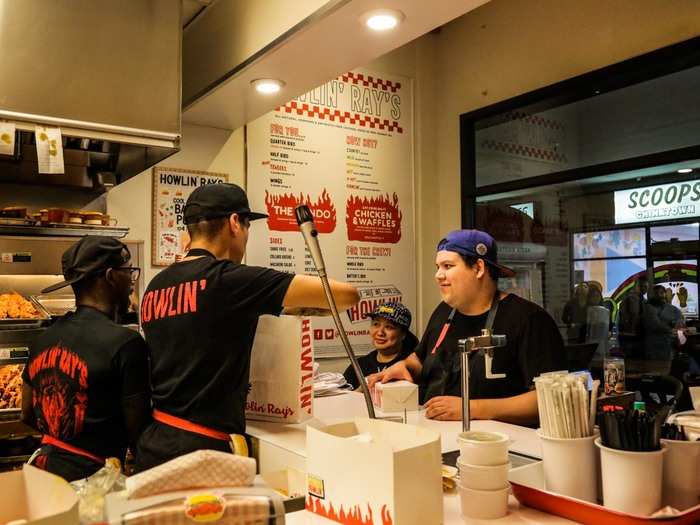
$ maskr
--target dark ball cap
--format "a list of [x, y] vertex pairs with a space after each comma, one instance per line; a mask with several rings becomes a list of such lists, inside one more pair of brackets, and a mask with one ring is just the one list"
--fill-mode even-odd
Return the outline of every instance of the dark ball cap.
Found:
[[184, 212], [184, 224], [191, 224], [196, 222], [229, 216], [233, 213], [244, 215], [250, 220], [265, 218], [269, 215], [251, 211], [246, 193], [241, 187], [235, 184], [223, 183], [217, 183], [197, 187], [190, 195], [185, 205]]
[[97, 275], [111, 268], [119, 267], [129, 262], [131, 257], [127, 246], [115, 238], [104, 236], [86, 236], [65, 251], [62, 257], [62, 269], [65, 280], [42, 290], [41, 293], [49, 293], [77, 282], [87, 277]]
[[379, 317], [384, 318], [405, 329], [408, 330], [411, 324], [412, 318], [410, 310], [402, 304], [398, 302], [388, 302], [377, 306], [369, 316], [372, 319]]

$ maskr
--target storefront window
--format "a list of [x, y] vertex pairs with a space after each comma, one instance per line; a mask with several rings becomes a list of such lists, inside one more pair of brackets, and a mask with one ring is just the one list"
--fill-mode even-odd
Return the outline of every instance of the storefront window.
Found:
[[697, 334], [699, 309], [697, 268], [700, 249], [700, 106], [696, 102], [700, 86], [700, 39], [694, 39], [461, 116], [463, 225], [489, 231], [499, 243], [500, 260], [516, 270], [516, 277], [500, 280], [499, 286], [539, 304], [555, 319], [567, 345], [567, 358], [571, 349], [596, 348], [592, 358], [584, 360], [594, 375], [601, 375], [604, 354], [614, 343], [622, 347], [632, 390], [645, 374], [670, 375], [685, 383], [689, 374], [700, 372], [700, 340]]

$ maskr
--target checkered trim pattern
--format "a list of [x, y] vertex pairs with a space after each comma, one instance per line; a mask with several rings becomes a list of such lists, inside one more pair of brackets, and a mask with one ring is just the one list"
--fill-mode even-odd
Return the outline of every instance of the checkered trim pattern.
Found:
[[395, 131], [399, 133], [403, 133], [403, 129], [397, 121], [391, 121], [372, 116], [325, 108], [296, 101], [291, 101], [283, 106], [277, 108], [277, 111], [283, 111], [287, 113], [294, 113], [301, 116], [315, 117], [323, 120], [338, 121], [342, 123], [346, 123], [358, 125], [364, 127], [389, 131]]
[[558, 130], [563, 130], [564, 128], [563, 124], [555, 120], [547, 119], [537, 115], [532, 115], [522, 112], [512, 112], [505, 115], [510, 120], [521, 120], [527, 123], [547, 128]]
[[401, 89], [401, 83], [397, 82], [387, 81], [358, 73], [349, 72], [340, 76], [338, 79], [344, 82], [349, 82], [358, 85], [380, 89], [394, 93]]
[[549, 150], [517, 144], [497, 141], [493, 140], [485, 140], [480, 144], [483, 149], [495, 151], [524, 157], [553, 162], [566, 163], [567, 159], [566, 155], [555, 151]]

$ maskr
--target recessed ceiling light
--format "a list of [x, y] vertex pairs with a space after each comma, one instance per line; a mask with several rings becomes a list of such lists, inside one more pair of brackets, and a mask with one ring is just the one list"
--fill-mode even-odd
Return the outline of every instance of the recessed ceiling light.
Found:
[[372, 30], [380, 32], [394, 29], [405, 17], [403, 13], [397, 10], [387, 9], [377, 9], [365, 13], [361, 18], [365, 25]]
[[683, 174], [690, 173], [694, 170], [690, 168], [684, 168], [682, 169], [678, 169], [677, 172]]
[[251, 82], [251, 84], [256, 90], [258, 92], [262, 94], [273, 94], [279, 92], [285, 84], [283, 81], [276, 79], [256, 79]]

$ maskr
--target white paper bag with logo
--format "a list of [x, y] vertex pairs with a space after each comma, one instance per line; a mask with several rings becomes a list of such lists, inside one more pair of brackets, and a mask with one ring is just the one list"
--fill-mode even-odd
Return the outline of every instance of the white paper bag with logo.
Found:
[[313, 384], [313, 343], [310, 319], [293, 316], [277, 316], [264, 315], [259, 318], [252, 351], [250, 377], [251, 388], [246, 401], [246, 419], [269, 421], [284, 423], [299, 423], [312, 418]]
[[306, 506], [307, 510], [341, 523], [370, 523], [386, 525], [435, 525], [443, 523], [443, 507], [440, 433], [425, 428], [379, 420], [359, 418], [321, 428], [307, 427], [307, 487]]

